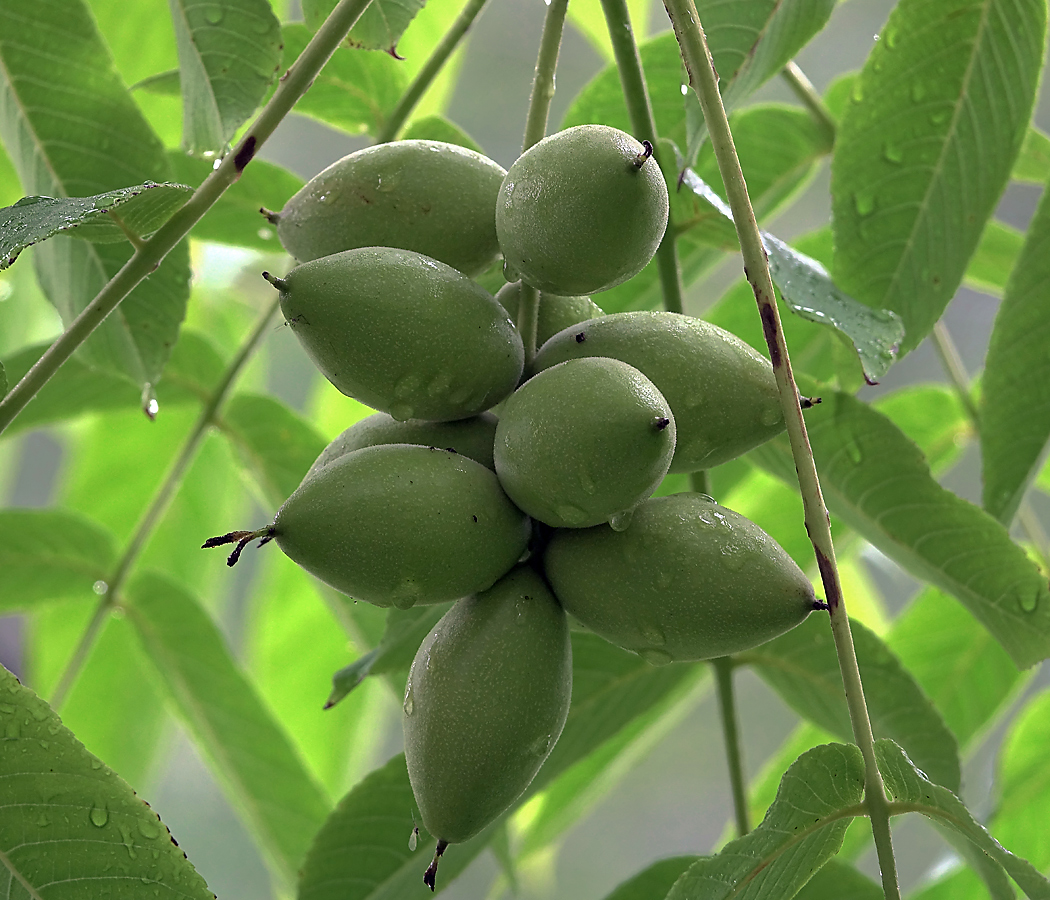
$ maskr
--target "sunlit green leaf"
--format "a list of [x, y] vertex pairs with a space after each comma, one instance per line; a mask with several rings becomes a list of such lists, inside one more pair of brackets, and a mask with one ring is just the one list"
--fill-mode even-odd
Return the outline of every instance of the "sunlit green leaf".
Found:
[[89, 605], [95, 596], [91, 587], [98, 581], [107, 578], [116, 559], [115, 539], [106, 529], [86, 517], [67, 510], [26, 510], [8, 509], [0, 512], [0, 570], [4, 571], [0, 584], [0, 610], [26, 609], [44, 600], [77, 599]]
[[792, 897], [837, 851], [850, 818], [860, 813], [863, 794], [863, 762], [859, 750], [853, 745], [828, 744], [806, 752], [791, 767], [783, 777], [777, 796], [762, 822], [749, 834], [730, 843], [717, 855], [699, 860], [680, 878], [667, 896], [668, 900], [720, 900], [731, 896], [753, 900]]
[[[899, 565], [956, 597], [1000, 641], [1016, 664], [1025, 668], [1050, 655], [1050, 591], [1043, 576], [1001, 525], [978, 508], [945, 489], [934, 480], [920, 451], [883, 415], [844, 393], [824, 392], [823, 403], [809, 412], [806, 425], [829, 509]], [[778, 438], [753, 452], [750, 457], [791, 484], [797, 483], [787, 444]]]
[[[383, 50], [395, 56], [399, 39], [424, 4], [425, 0], [372, 0], [347, 36], [345, 43], [350, 47], [365, 50]], [[334, 8], [338, 0], [303, 0], [302, 5], [304, 19], [312, 31], [316, 31]]]
[[[261, 213], [261, 209], [280, 210], [291, 196], [302, 187], [302, 179], [278, 165], [256, 158], [243, 172], [239, 179], [228, 189], [193, 228], [190, 234], [196, 239], [252, 248], [267, 252], [280, 252], [276, 229]], [[168, 155], [176, 178], [196, 186], [202, 182], [212, 170], [211, 164], [205, 160], [192, 158], [181, 152], [173, 151]]]
[[[600, 0], [576, 0], [567, 8], [567, 18], [587, 39], [596, 52], [607, 62], [612, 62], [614, 58], [609, 32]], [[632, 31], [637, 42], [645, 41], [649, 30], [649, 15], [652, 4], [649, 0], [628, 0], [627, 5]]]
[[972, 425], [956, 392], [947, 386], [940, 384], [910, 385], [878, 398], [872, 406], [892, 421], [923, 453], [932, 471], [936, 473], [947, 470], [959, 457], [972, 432]]
[[185, 185], [147, 183], [90, 197], [58, 198], [36, 196], [23, 198], [14, 205], [0, 210], [0, 270], [12, 264], [23, 249], [60, 233], [66, 233], [100, 243], [124, 241], [128, 238], [112, 216], [118, 216], [127, 230], [140, 237], [148, 237], [181, 206], [193, 191]]
[[1039, 472], [1050, 435], [1050, 333], [1050, 193], [1046, 190], [1028, 229], [1023, 249], [1007, 285], [990, 338], [983, 379], [980, 407], [983, 503], [986, 510], [1005, 524], [1012, 520], [1030, 483]]
[[433, 115], [417, 119], [401, 134], [401, 139], [428, 140], [440, 141], [465, 147], [479, 153], [483, 152], [481, 148], [470, 136], [451, 120], [439, 115]]
[[[32, 3], [4, 0], [0, 4], [0, 88], [7, 97], [0, 114], [0, 137], [10, 153], [26, 194], [56, 197], [91, 196], [133, 185], [171, 180], [163, 147], [142, 116], [115, 71], [104, 42], [82, 0], [44, 0]], [[139, 384], [156, 383], [175, 340], [189, 291], [189, 265], [185, 244], [173, 250], [159, 269], [134, 290], [81, 348], [82, 358], [124, 374]], [[32, 251], [42, 289], [68, 324], [132, 255], [130, 246], [93, 244], [56, 236]]]
[[978, 877], [970, 868], [961, 868], [923, 887], [910, 896], [908, 900], [988, 900], [988, 892]]
[[5, 738], [0, 744], [4, 782], [3, 801], [0, 805], [0, 888], [6, 896], [47, 897], [70, 892], [70, 885], [91, 885], [91, 893], [115, 892], [130, 898], [158, 897], [185, 900], [210, 900], [213, 896], [154, 812], [117, 775], [89, 753], [47, 705], [0, 666], [0, 724]]
[[183, 104], [183, 147], [191, 154], [221, 154], [240, 127], [256, 109], [278, 71], [282, 47], [280, 26], [267, 0], [210, 0], [205, 4], [189, 0], [171, 0], [170, 5], [177, 43]]
[[287, 737], [265, 709], [248, 680], [233, 661], [217, 628], [193, 597], [174, 582], [153, 573], [136, 576], [127, 589], [127, 613], [179, 713], [213, 767], [213, 771], [281, 880], [291, 885], [312, 838], [330, 809], [324, 792], [307, 773]]
[[964, 276], [964, 283], [971, 288], [999, 297], [1003, 294], [1010, 274], [1020, 254], [1024, 241], [1023, 233], [994, 219], [990, 219], [987, 223], [974, 253], [970, 260]]
[[618, 886], [604, 900], [648, 900], [665, 896], [682, 873], [701, 857], [695, 856], [679, 856], [660, 860]]
[[832, 167], [833, 220], [835, 233], [834, 275], [845, 291], [872, 307], [893, 310], [902, 316], [906, 331], [902, 352], [913, 350], [931, 330], [958, 287], [970, 257], [1006, 183], [1027, 130], [1044, 52], [1047, 9], [1043, 0], [960, 0], [931, 4], [921, 0], [902, 0], [894, 9], [856, 82], [839, 126]]
[[[886, 645], [859, 622], [852, 622], [851, 628], [873, 731], [877, 737], [891, 737], [903, 745], [909, 754], [937, 783], [958, 791], [961, 776], [956, 742], [937, 710]], [[736, 659], [753, 666], [765, 681], [800, 715], [842, 740], [852, 740], [853, 730], [844, 694], [834, 639], [825, 616], [814, 615], [791, 631], [750, 651], [737, 655]]]
[[1044, 184], [1050, 177], [1050, 136], [1033, 126], [1027, 130], [1019, 153], [1011, 173], [1011, 178], [1018, 181]]
[[971, 615], [948, 596], [932, 588], [926, 588], [895, 621], [887, 642], [944, 717], [946, 723], [964, 748], [989, 727], [995, 714], [1027, 679], [1013, 664], [1005, 650]]

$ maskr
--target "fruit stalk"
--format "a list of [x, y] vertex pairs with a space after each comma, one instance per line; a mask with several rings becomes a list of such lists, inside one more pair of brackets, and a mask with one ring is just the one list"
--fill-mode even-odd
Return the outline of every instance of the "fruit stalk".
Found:
[[164, 480], [140, 520], [107, 584], [107, 589], [96, 608], [60, 678], [51, 700], [52, 708], [59, 709], [83, 666], [110, 612], [119, 602], [119, 593], [136, 560], [166, 511], [210, 426], [215, 423], [218, 411], [228, 396], [235, 380], [256, 349], [279, 305], [276, 299], [266, 309], [208, 398]]
[[814, 547], [823, 585], [854, 735], [865, 762], [865, 804], [869, 812], [886, 900], [901, 900], [892, 846], [887, 796], [874, 754], [874, 741], [837, 568], [827, 509], [824, 501], [792, 371], [762, 239], [750, 200], [718, 87], [717, 75], [693, 0], [664, 0], [693, 88], [701, 104], [738, 233], [745, 273], [755, 295], [777, 383], [804, 506], [806, 528]]
[[403, 94], [387, 120], [376, 135], [376, 144], [386, 143], [394, 140], [417, 105], [440, 71], [444, 66], [486, 4], [489, 0], [469, 0], [461, 12], [437, 45], [427, 61]]
[[[626, 0], [601, 0], [634, 136], [640, 141], [647, 140], [652, 144], [654, 161], [661, 164], [657, 130], [639, 53], [630, 21]], [[672, 208], [669, 213], [666, 231], [656, 253], [657, 266], [660, 277], [664, 308], [668, 311], [683, 313], [682, 288], [675, 237], [676, 233]]]
[[820, 129], [825, 139], [825, 145], [828, 151], [833, 147], [837, 126], [835, 121], [819, 94], [801, 68], [793, 61], [789, 61], [781, 73], [784, 80], [807, 110]]
[[341, 0], [294, 63], [284, 74], [274, 94], [234, 150], [228, 153], [183, 206], [149, 239], [143, 242], [129, 260], [99, 292], [6, 396], [0, 399], [0, 434], [61, 366], [134, 288], [160, 266], [167, 255], [239, 177], [246, 166], [307, 89], [372, 0]]
[[729, 657], [720, 657], [711, 661], [717, 681], [719, 707], [733, 799], [738, 836], [742, 837], [750, 831], [746, 785], [743, 769], [742, 747], [739, 740], [733, 684], [733, 660]]

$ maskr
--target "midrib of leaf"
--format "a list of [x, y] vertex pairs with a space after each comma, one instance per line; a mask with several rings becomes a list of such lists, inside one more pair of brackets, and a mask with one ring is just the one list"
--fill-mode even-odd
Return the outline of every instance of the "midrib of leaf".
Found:
[[[222, 119], [214, 89], [196, 43], [192, 37], [192, 31], [181, 0], [168, 0], [173, 16], [178, 16], [182, 24], [182, 28], [175, 27], [176, 37], [179, 45], [188, 44], [187, 52], [184, 57], [180, 55], [180, 65], [183, 64], [183, 59], [191, 61], [195, 69], [195, 81], [203, 88], [207, 98], [208, 106], [206, 110], [194, 110], [194, 114], [204, 113], [211, 122], [213, 133], [222, 135], [223, 130]], [[184, 107], [184, 115], [188, 115], [190, 111]], [[201, 96], [199, 93], [195, 99], [199, 101]]]
[[[289, 864], [284, 852], [266, 826], [261, 826], [266, 820], [262, 807], [238, 776], [238, 770], [212, 726], [210, 719], [204, 712], [211, 707], [198, 702], [186, 685], [181, 675], [176, 682], [166, 679], [168, 685], [178, 692], [180, 703], [197, 712], [196, 719], [191, 726], [194, 730], [199, 730], [208, 741], [203, 748], [218, 763], [213, 771], [222, 779], [230, 782], [233, 789], [229, 794], [234, 803], [246, 814], [244, 820], [269, 851], [272, 859], [280, 861], [284, 870], [283, 874], [288, 883], [294, 883], [296, 874]], [[133, 605], [125, 606], [128, 613], [135, 616], [138, 628], [144, 632], [148, 630], [151, 635], [152, 652], [167, 659], [166, 671], [180, 671], [177, 655], [167, 649], [163, 641], [156, 636], [152, 624], [147, 617], [138, 615]]]
[[0, 859], [4, 866], [23, 887], [32, 900], [44, 900], [41, 896], [14, 865], [4, 851], [0, 849]]

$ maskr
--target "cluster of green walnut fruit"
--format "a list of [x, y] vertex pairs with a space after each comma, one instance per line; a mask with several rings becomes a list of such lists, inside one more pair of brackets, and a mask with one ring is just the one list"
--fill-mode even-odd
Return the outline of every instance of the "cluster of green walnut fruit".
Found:
[[[668, 472], [692, 472], [722, 464], [776, 435], [784, 426], [771, 366], [739, 339], [699, 319], [659, 311], [606, 315], [587, 297], [627, 280], [647, 265], [663, 236], [669, 212], [666, 182], [648, 146], [613, 128], [591, 125], [555, 133], [529, 149], [508, 170], [465, 148], [426, 140], [382, 144], [350, 155], [318, 175], [272, 217], [284, 247], [300, 262], [283, 278], [265, 275], [277, 287], [286, 320], [321, 371], [340, 391], [380, 411], [349, 428], [327, 447], [267, 528], [215, 537], [206, 546], [237, 542], [230, 564], [250, 539], [274, 540], [298, 565], [352, 598], [396, 609], [457, 600], [423, 642], [410, 669], [403, 706], [406, 763], [423, 824], [439, 843], [425, 882], [433, 888], [437, 860], [449, 842], [467, 841], [508, 809], [528, 786], [561, 734], [569, 709], [572, 672], [568, 617], [654, 665], [718, 657], [753, 647], [791, 628], [819, 606], [809, 581], [778, 544], [753, 523], [697, 492], [651, 497]], [[522, 281], [540, 292], [538, 351], [528, 363], [515, 322]], [[512, 280], [494, 296], [472, 280], [499, 262]]]

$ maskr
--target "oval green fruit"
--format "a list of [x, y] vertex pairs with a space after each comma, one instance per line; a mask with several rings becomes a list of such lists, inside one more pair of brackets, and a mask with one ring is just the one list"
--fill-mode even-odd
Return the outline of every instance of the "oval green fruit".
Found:
[[281, 291], [281, 306], [287, 322], [319, 369], [342, 392], [401, 421], [412, 418], [446, 421], [470, 417], [498, 403], [516, 387], [524, 364], [524, 348], [514, 325], [494, 297], [452, 267], [411, 251], [378, 246], [345, 251], [297, 266], [283, 279], [270, 278]]
[[639, 272], [653, 256], [666, 228], [669, 207], [666, 183], [658, 164], [648, 156], [642, 144], [626, 133], [604, 125], [581, 125], [550, 135], [522, 154], [506, 173], [496, 205], [496, 230], [507, 266], [539, 290], [565, 296], [591, 294], [616, 286]]
[[612, 357], [628, 363], [643, 372], [661, 391], [673, 410], [677, 428], [677, 444], [670, 472], [689, 472], [710, 468], [731, 460], [770, 439], [785, 429], [777, 387], [770, 363], [737, 336], [700, 319], [675, 313], [642, 311], [612, 314], [566, 329], [549, 339], [536, 354], [532, 367], [535, 372], [577, 357]]
[[278, 217], [277, 232], [283, 246], [297, 261], [304, 262], [357, 247], [386, 246], [416, 251], [439, 260], [470, 276], [479, 274], [500, 255], [494, 221], [495, 201], [505, 172], [498, 164], [479, 153], [453, 144], [424, 140], [407, 140], [368, 147], [339, 160], [312, 179], [290, 199]]
[[[563, 329], [587, 320], [603, 315], [604, 311], [587, 296], [562, 296], [540, 292], [536, 344], [538, 346]], [[494, 296], [506, 310], [511, 320], [517, 324], [521, 285], [519, 280], [504, 285]]]
[[618, 533], [607, 526], [555, 532], [543, 561], [548, 580], [564, 609], [609, 642], [638, 654], [653, 664], [713, 658], [751, 649], [798, 625], [817, 606], [811, 583], [778, 543], [748, 519], [717, 504], [702, 494], [683, 493], [650, 499], [635, 508], [629, 529]]
[[271, 534], [283, 551], [300, 566], [339, 591], [378, 606], [406, 608], [416, 603], [433, 603], [456, 599], [487, 588], [513, 567], [525, 549], [530, 535], [530, 521], [505, 495], [492, 471], [466, 457], [434, 448], [395, 444], [367, 447], [344, 455], [305, 480], [278, 511]]
[[385, 413], [378, 413], [360, 420], [331, 441], [318, 457], [304, 478], [308, 479], [343, 455], [365, 447], [389, 444], [413, 444], [453, 451], [476, 461], [494, 472], [493, 449], [497, 417], [485, 411], [478, 416], [451, 422], [432, 422], [421, 420], [398, 421]]
[[671, 409], [657, 388], [641, 372], [616, 359], [588, 358], [568, 361], [536, 374], [504, 402], [496, 432], [494, 455], [497, 476], [511, 500], [536, 519], [554, 527], [582, 528], [610, 520], [617, 524], [639, 502], [652, 494], [666, 473], [675, 448], [675, 424]]
[[572, 681], [571, 649], [566, 615], [540, 577], [528, 567], [518, 567], [487, 591], [458, 601], [433, 629], [418, 649], [407, 680], [403, 718], [406, 764], [425, 829], [441, 841], [452, 844], [470, 839], [503, 812], [525, 791], [559, 737], [569, 709]]

